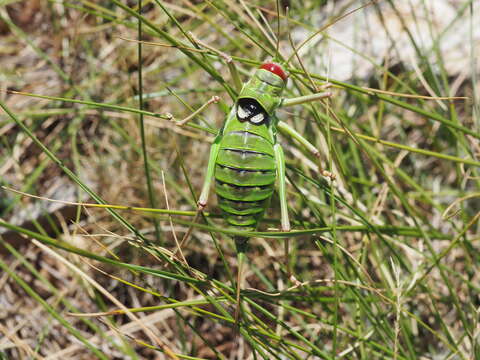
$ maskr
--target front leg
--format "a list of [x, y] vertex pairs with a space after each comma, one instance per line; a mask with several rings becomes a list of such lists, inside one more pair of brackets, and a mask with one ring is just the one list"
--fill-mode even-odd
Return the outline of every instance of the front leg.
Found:
[[[179, 121], [176, 121], [176, 125], [181, 127], [185, 125], [212, 103], [218, 103], [220, 99], [218, 96], [211, 96], [213, 97], [191, 114], [184, 119]], [[170, 113], [171, 119], [172, 120], [174, 120], [172, 115]]]
[[202, 189], [201, 194], [197, 202], [199, 211], [202, 211], [207, 204], [211, 183], [214, 177], [215, 171], [216, 160], [220, 149], [220, 144], [222, 137], [220, 135], [215, 138], [214, 142], [211, 147], [210, 153], [207, 170]]
[[[305, 103], [307, 103], [320, 100], [326, 98], [328, 98], [332, 96], [332, 92], [318, 92], [318, 93], [292, 98], [287, 98], [282, 100], [281, 107], [285, 107], [297, 105]], [[322, 88], [326, 88], [331, 86], [329, 83]]]

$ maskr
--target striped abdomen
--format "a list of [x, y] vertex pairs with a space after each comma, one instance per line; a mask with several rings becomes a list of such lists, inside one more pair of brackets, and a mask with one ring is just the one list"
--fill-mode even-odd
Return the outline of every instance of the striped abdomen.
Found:
[[255, 230], [259, 221], [263, 216], [273, 192], [276, 175], [276, 170], [273, 145], [269, 140], [259, 135], [246, 131], [231, 131], [223, 135], [218, 156], [216, 161], [215, 174], [216, 183], [215, 190], [218, 198], [219, 206], [222, 210], [224, 217], [229, 224], [247, 231]]

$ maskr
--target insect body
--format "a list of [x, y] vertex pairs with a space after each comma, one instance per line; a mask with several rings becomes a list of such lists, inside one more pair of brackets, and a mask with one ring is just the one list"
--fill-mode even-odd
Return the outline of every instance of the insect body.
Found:
[[[212, 181], [215, 180], [215, 189], [220, 207], [226, 222], [236, 230], [243, 231], [254, 231], [268, 206], [277, 181], [281, 208], [281, 231], [290, 231], [290, 225], [288, 217], [285, 184], [285, 162], [282, 148], [277, 142], [277, 129], [296, 139], [316, 156], [320, 155], [316, 148], [286, 123], [279, 121], [274, 111], [281, 106], [289, 106], [317, 100], [332, 95], [328, 93], [319, 93], [285, 100], [281, 95], [286, 86], [287, 76], [281, 66], [271, 61], [260, 66], [252, 77], [240, 90], [239, 95], [224, 123], [211, 148], [207, 172], [198, 204], [200, 211], [206, 206]], [[248, 237], [234, 236], [238, 257], [237, 304], [236, 320], [238, 319], [241, 269], [244, 261]], [[232, 74], [234, 78], [238, 78], [238, 74]]]
[[282, 92], [285, 85], [286, 76], [282, 77], [270, 71], [268, 67], [282, 71], [277, 64], [265, 64], [262, 68], [258, 69], [252, 79], [245, 85], [240, 93], [237, 103], [232, 109], [219, 136], [217, 156], [215, 162], [215, 190], [219, 201], [219, 205], [228, 224], [239, 230], [251, 231], [256, 229], [258, 222], [262, 217], [270, 201], [278, 171], [276, 164], [278, 157], [275, 151], [281, 151], [281, 148], [276, 149], [276, 118], [273, 113], [274, 109], [279, 105], [279, 96]]

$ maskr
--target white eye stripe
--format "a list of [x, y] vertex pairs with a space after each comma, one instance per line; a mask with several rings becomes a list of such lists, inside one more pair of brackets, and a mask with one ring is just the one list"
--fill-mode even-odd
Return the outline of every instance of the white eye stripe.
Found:
[[257, 124], [257, 123], [261, 123], [264, 119], [265, 117], [263, 113], [260, 113], [254, 116], [250, 119], [251, 122]]

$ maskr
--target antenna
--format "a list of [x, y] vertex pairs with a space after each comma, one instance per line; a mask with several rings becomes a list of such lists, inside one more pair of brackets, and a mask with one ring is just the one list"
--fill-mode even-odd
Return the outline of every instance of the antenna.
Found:
[[286, 11], [286, 16], [288, 32], [288, 38], [293, 51], [293, 52], [288, 58], [285, 63], [286, 65], [290, 64], [294, 56], [297, 55], [297, 60], [298, 58], [298, 50], [295, 46], [295, 45], [291, 36], [290, 22], [289, 15], [289, 9], [287, 6]]
[[279, 61], [280, 59], [279, 49], [280, 43], [280, 20], [281, 22], [280, 13], [280, 0], [277, 0], [276, 2], [277, 14], [277, 35], [275, 58], [273, 59]]

